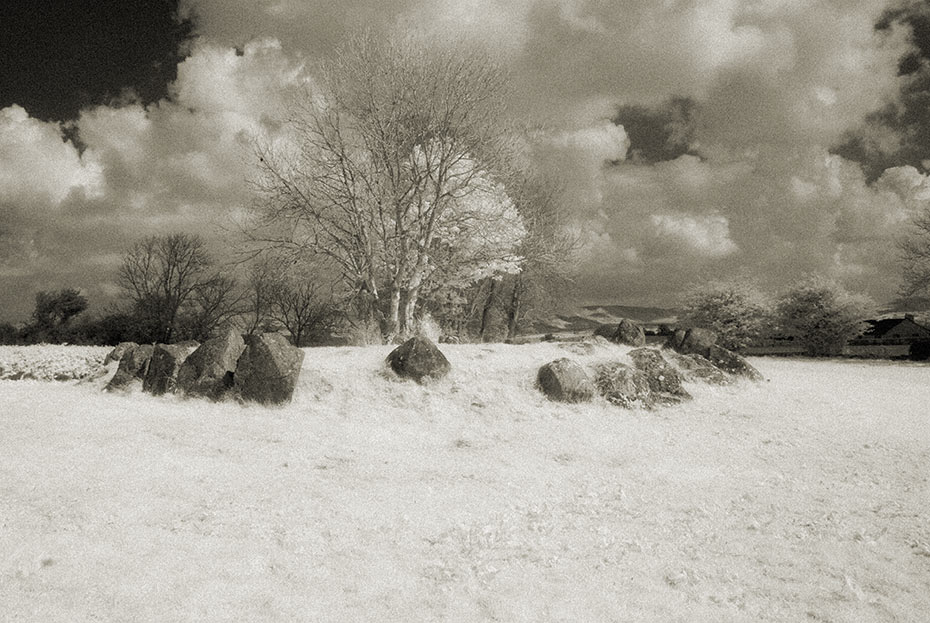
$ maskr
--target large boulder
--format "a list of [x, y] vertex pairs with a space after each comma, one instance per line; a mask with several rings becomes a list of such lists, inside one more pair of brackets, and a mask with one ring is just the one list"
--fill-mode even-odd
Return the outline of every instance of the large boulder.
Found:
[[707, 358], [710, 347], [716, 344], [717, 334], [712, 330], [700, 328], [692, 328], [690, 329], [680, 329], [675, 331], [668, 341], [665, 346], [682, 354], [697, 354]]
[[641, 326], [628, 319], [622, 319], [618, 325], [602, 325], [595, 330], [594, 335], [603, 337], [615, 343], [637, 347], [642, 347], [645, 343], [645, 333]]
[[147, 373], [154, 348], [153, 345], [138, 345], [125, 351], [122, 356], [116, 373], [107, 385], [105, 389], [109, 391], [128, 388], [134, 381], [144, 379]]
[[[762, 380], [762, 375], [742, 357], [716, 344], [717, 334], [711, 330], [698, 328], [693, 328], [686, 330], [678, 330], [665, 345], [680, 354], [699, 356], [717, 368], [731, 375], [740, 376], [754, 380]], [[707, 374], [707, 379], [713, 379], [714, 374]]]
[[121, 342], [108, 353], [104, 360], [103, 365], [106, 366], [112, 361], [120, 362], [125, 353], [137, 347], [139, 345], [134, 342]]
[[177, 374], [177, 386], [185, 395], [206, 397], [215, 400], [223, 399], [232, 389], [238, 360], [245, 348], [245, 343], [239, 332], [231, 328], [224, 333], [205, 341], [184, 360]]
[[764, 380], [762, 374], [743, 357], [719, 346], [714, 345], [710, 347], [706, 358], [716, 367], [732, 375], [746, 378], [757, 381]]
[[595, 393], [595, 388], [590, 378], [582, 366], [573, 360], [566, 358], [560, 358], [544, 365], [539, 370], [537, 376], [537, 386], [549, 399], [562, 402], [583, 402], [591, 400]]
[[627, 408], [639, 406], [650, 409], [653, 404], [648, 377], [641, 371], [620, 362], [612, 362], [598, 365], [595, 369], [595, 379], [594, 383], [597, 390], [608, 402]]
[[416, 336], [401, 344], [388, 355], [386, 361], [394, 372], [402, 377], [411, 378], [418, 382], [423, 382], [426, 378], [437, 379], [446, 375], [451, 370], [451, 365], [443, 354], [433, 342], [427, 338], [420, 336]]
[[633, 361], [635, 367], [645, 375], [656, 402], [674, 403], [682, 400], [691, 398], [690, 394], [682, 387], [682, 377], [675, 368], [669, 364], [658, 350], [650, 348], [641, 348], [630, 351], [629, 355]]
[[250, 335], [245, 338], [245, 348], [240, 357], [235, 372], [235, 389], [240, 399], [266, 404], [282, 404], [290, 401], [297, 383], [304, 358], [304, 351], [294, 346], [280, 333], [266, 333], [258, 335]]
[[180, 367], [190, 354], [199, 347], [199, 343], [195, 341], [188, 341], [175, 344], [159, 344], [154, 347], [147, 373], [143, 381], [143, 390], [156, 395], [175, 392], [177, 388], [177, 378]]

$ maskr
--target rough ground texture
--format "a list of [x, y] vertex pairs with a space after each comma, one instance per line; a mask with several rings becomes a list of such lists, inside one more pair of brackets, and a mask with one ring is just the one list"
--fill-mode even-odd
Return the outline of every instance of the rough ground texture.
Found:
[[[393, 382], [382, 370], [389, 347], [307, 349], [303, 372], [316, 371], [332, 385], [326, 392], [308, 391], [303, 373], [293, 402], [279, 409], [99, 391], [102, 384], [0, 380], [0, 620], [36, 622], [109, 621], [540, 621], [925, 623], [930, 609], [930, 444], [930, 365], [751, 358], [768, 381], [720, 386], [686, 382], [694, 401], [653, 411], [621, 409], [600, 398], [585, 404], [552, 403], [534, 387], [538, 367], [567, 353], [558, 343], [522, 346], [444, 346], [453, 369], [444, 380], [426, 385]], [[624, 358], [624, 348], [612, 346], [573, 356], [588, 366]]]
[[11, 380], [28, 379], [65, 381], [88, 378], [106, 371], [104, 361], [111, 348], [98, 346], [70, 346], [66, 348], [56, 345], [12, 346], [0, 345], [0, 380]]

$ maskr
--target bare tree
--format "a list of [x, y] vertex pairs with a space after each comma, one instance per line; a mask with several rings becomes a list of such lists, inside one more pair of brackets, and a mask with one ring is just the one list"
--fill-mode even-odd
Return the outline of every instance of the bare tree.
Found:
[[133, 310], [137, 320], [144, 325], [139, 332], [153, 341], [170, 343], [184, 322], [193, 322], [197, 337], [202, 337], [232, 313], [233, 285], [231, 281], [216, 274], [202, 238], [195, 235], [180, 233], [143, 238], [125, 253], [118, 274], [118, 282], [133, 305]]
[[[514, 252], [525, 230], [505, 186], [512, 132], [502, 124], [505, 76], [487, 57], [473, 51], [404, 36], [382, 42], [363, 34], [342, 47], [320, 68], [318, 93], [305, 92], [295, 99], [287, 120], [288, 139], [258, 147], [261, 176], [255, 185], [258, 192], [256, 241], [326, 255], [340, 267], [343, 283], [366, 303], [361, 306], [371, 318], [383, 313], [386, 334], [410, 332], [422, 293], [440, 277], [480, 280], [480, 266], [494, 263], [498, 272], [517, 272], [522, 259]], [[489, 223], [497, 223], [496, 235], [491, 237]]]
[[271, 253], [267, 253], [254, 262], [251, 271], [251, 297], [249, 323], [257, 328], [276, 326], [287, 329], [295, 346], [305, 346], [323, 337], [337, 326], [339, 304], [332, 279], [321, 269], [323, 264], [314, 264]]

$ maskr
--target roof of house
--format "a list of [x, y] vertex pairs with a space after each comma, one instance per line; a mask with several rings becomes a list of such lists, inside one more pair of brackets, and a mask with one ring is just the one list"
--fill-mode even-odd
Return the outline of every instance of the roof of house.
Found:
[[863, 338], [878, 339], [885, 337], [888, 333], [904, 324], [913, 325], [909, 328], [915, 329], [920, 333], [925, 333], [930, 334], [930, 328], [925, 327], [914, 322], [913, 317], [906, 317], [904, 318], [892, 318], [876, 320], [868, 320], [870, 327], [862, 335]]

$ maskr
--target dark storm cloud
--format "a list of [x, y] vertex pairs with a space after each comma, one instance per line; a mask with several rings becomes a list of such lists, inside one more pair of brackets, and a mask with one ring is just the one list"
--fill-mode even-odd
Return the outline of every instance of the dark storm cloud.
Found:
[[877, 179], [886, 168], [905, 165], [930, 169], [930, 2], [907, 2], [887, 11], [876, 24], [876, 30], [886, 31], [895, 26], [906, 26], [911, 32], [909, 39], [913, 47], [899, 58], [898, 68], [902, 81], [899, 97], [882, 108], [869, 114], [864, 124], [847, 134], [844, 141], [834, 148], [834, 152], [861, 163], [870, 180]]
[[175, 0], [132, 2], [124, 0], [69, 0], [65, 2], [32, 0], [5, 3], [0, 22], [0, 109], [16, 103], [38, 119], [61, 121], [74, 118], [82, 107], [104, 103], [126, 96], [127, 91], [145, 103], [155, 102], [166, 95], [166, 87], [174, 78], [177, 63], [182, 59], [191, 24], [177, 19]]
[[631, 144], [629, 158], [632, 162], [649, 163], [672, 160], [691, 151], [695, 135], [696, 102], [689, 98], [673, 98], [662, 105], [655, 107], [632, 105], [620, 106], [612, 121], [625, 129]]

